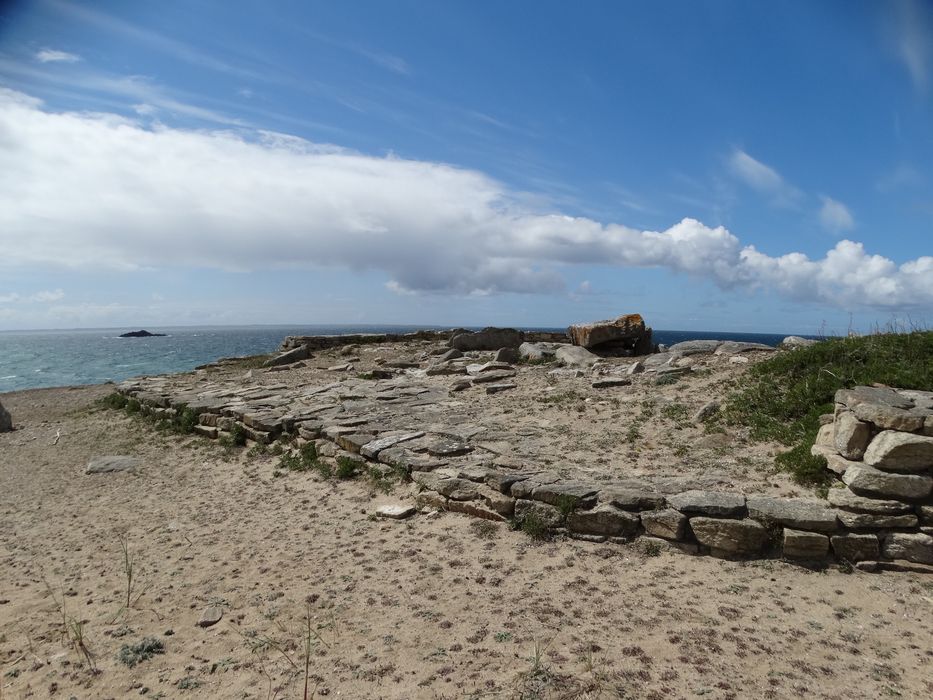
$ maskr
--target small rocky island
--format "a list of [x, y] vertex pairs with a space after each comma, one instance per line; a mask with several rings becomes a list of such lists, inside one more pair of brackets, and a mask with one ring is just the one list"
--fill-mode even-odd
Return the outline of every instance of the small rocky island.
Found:
[[121, 334], [117, 337], [124, 338], [135, 338], [158, 337], [165, 337], [167, 334], [157, 333], [153, 333], [143, 329], [137, 331], [133, 331]]

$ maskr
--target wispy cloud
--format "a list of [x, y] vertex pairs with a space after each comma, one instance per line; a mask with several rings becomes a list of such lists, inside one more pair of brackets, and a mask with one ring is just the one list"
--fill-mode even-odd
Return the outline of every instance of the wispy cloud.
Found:
[[59, 50], [50, 49], [46, 48], [39, 51], [35, 54], [35, 59], [41, 63], [61, 62], [68, 63], [74, 63], [80, 61], [81, 57], [75, 54]]
[[251, 269], [328, 266], [380, 270], [398, 291], [471, 294], [550, 293], [566, 290], [563, 271], [567, 266], [656, 267], [711, 280], [722, 287], [766, 288], [792, 299], [849, 307], [907, 308], [933, 305], [933, 256], [923, 256], [900, 264], [865, 251], [861, 243], [843, 240], [817, 260], [795, 251], [778, 257], [761, 253], [721, 226], [713, 228], [688, 218], [662, 231], [642, 230], [529, 206], [523, 196], [480, 172], [432, 162], [375, 157], [283, 136], [268, 138], [227, 131], [189, 131], [161, 125], [152, 129], [125, 118], [96, 114], [47, 112], [37, 100], [9, 90], [0, 90], [0, 131], [8, 135], [0, 144], [0, 237], [0, 266], [59, 265], [91, 269], [175, 266]]
[[933, 59], [933, 14], [928, 3], [917, 0], [897, 0], [895, 7], [896, 18], [895, 43], [898, 56], [905, 66], [916, 89], [924, 93], [928, 90], [930, 82], [931, 66]]
[[924, 185], [926, 181], [924, 177], [916, 168], [911, 165], [902, 163], [890, 171], [884, 174], [877, 180], [876, 187], [879, 191], [887, 193], [903, 189], [920, 187]]
[[43, 303], [49, 303], [61, 300], [66, 296], [62, 289], [44, 290], [31, 294], [21, 294], [14, 292], [12, 293], [0, 294], [0, 303], [6, 304], [18, 302]]
[[855, 221], [849, 209], [843, 203], [826, 196], [821, 196], [822, 204], [819, 214], [820, 223], [826, 230], [836, 234], [853, 229], [855, 226]]
[[775, 169], [756, 159], [741, 149], [735, 149], [727, 161], [733, 175], [750, 188], [770, 197], [773, 205], [783, 207], [793, 207], [798, 205], [803, 196], [802, 192], [783, 178]]
[[301, 33], [319, 42], [347, 51], [363, 58], [380, 67], [400, 75], [408, 75], [412, 72], [410, 65], [402, 58], [393, 54], [356, 42], [342, 39], [302, 27], [300, 29]]

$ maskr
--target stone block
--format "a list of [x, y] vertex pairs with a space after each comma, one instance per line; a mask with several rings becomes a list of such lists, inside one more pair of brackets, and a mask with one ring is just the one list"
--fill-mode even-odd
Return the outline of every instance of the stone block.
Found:
[[567, 526], [570, 531], [584, 534], [613, 536], [628, 536], [636, 533], [639, 526], [639, 516], [619, 509], [609, 504], [600, 504], [589, 510], [575, 510], [567, 516]]
[[601, 489], [598, 496], [598, 501], [608, 503], [625, 510], [653, 510], [664, 508], [666, 504], [665, 497], [661, 494], [646, 488], [618, 487], [609, 486]]
[[890, 515], [870, 513], [859, 513], [840, 510], [838, 514], [839, 519], [845, 527], [856, 530], [863, 529], [904, 528], [913, 528], [918, 526], [918, 519], [916, 515], [912, 514]]
[[783, 533], [782, 544], [783, 555], [788, 558], [809, 561], [816, 561], [825, 559], [829, 549], [829, 538], [825, 535], [804, 531], [785, 528]]
[[529, 516], [536, 518], [545, 525], [550, 528], [558, 527], [564, 523], [564, 515], [556, 507], [540, 502], [521, 499], [515, 501], [515, 518], [518, 522], [522, 522]]
[[923, 533], [888, 533], [883, 537], [881, 550], [883, 558], [892, 559], [903, 559], [911, 562], [923, 564], [933, 564], [933, 536]]
[[854, 492], [859, 495], [895, 499], [918, 500], [927, 497], [933, 489], [933, 477], [918, 475], [897, 474], [880, 470], [866, 464], [857, 463], [848, 468], [843, 476], [843, 482]]
[[749, 517], [768, 523], [774, 523], [800, 530], [806, 530], [826, 532], [834, 532], [838, 526], [835, 512], [821, 503], [796, 499], [785, 499], [766, 497], [749, 497], [746, 503]]
[[645, 511], [641, 513], [641, 522], [646, 532], [651, 535], [673, 540], [683, 540], [687, 521], [687, 517], [675, 509], [669, 508], [664, 510]]
[[577, 481], [559, 481], [547, 484], [541, 484], [534, 488], [530, 496], [532, 500], [543, 502], [553, 506], [561, 506], [568, 507], [572, 505], [577, 508], [589, 508], [596, 502], [597, 488], [591, 484]]
[[887, 471], [918, 473], [924, 473], [933, 470], [933, 437], [919, 435], [889, 430], [885, 430], [874, 437], [865, 452], [864, 459], [865, 463], [876, 468]]
[[837, 414], [834, 424], [834, 446], [840, 455], [851, 460], [861, 459], [869, 442], [871, 433], [870, 425], [857, 419], [854, 414], [848, 411], [842, 411]]
[[694, 517], [689, 520], [690, 528], [699, 543], [709, 547], [716, 553], [739, 554], [757, 554], [763, 550], [769, 539], [768, 530], [758, 522], [748, 519], [741, 520], [705, 517]]
[[833, 506], [851, 511], [889, 515], [895, 515], [907, 513], [912, 510], [912, 505], [894, 500], [889, 500], [859, 496], [847, 488], [830, 488], [827, 495], [828, 502]]
[[883, 430], [891, 430], [911, 432], [922, 430], [924, 422], [924, 415], [914, 410], [907, 410], [883, 404], [861, 403], [854, 407], [853, 412], [858, 419], [873, 424]]
[[666, 500], [670, 506], [687, 515], [699, 515], [725, 517], [742, 517], [746, 514], [745, 497], [740, 494], [696, 490], [692, 490], [675, 495], [667, 496]]

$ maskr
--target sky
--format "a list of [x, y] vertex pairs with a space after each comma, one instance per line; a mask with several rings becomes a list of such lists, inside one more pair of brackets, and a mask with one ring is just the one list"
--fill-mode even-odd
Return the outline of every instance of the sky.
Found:
[[848, 0], [599, 2], [410, 0], [345, 2], [220, 0], [143, 2], [0, 1], [0, 329], [238, 324], [399, 324], [550, 327], [638, 312], [656, 329], [815, 334], [933, 326], [933, 2]]

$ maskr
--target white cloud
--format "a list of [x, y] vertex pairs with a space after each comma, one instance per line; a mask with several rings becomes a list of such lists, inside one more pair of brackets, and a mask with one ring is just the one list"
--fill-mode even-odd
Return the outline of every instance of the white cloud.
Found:
[[833, 233], [839, 233], [855, 228], [855, 223], [854, 218], [848, 208], [842, 203], [826, 196], [820, 196], [823, 203], [819, 213], [820, 222], [825, 229]]
[[44, 63], [56, 62], [73, 63], [80, 61], [81, 57], [75, 54], [63, 51], [50, 49], [45, 48], [36, 53], [35, 57], [39, 62]]
[[924, 93], [929, 85], [931, 56], [933, 58], [933, 49], [930, 44], [933, 40], [933, 20], [928, 9], [923, 3], [916, 0], [899, 0], [896, 4], [896, 49], [898, 56], [906, 68], [916, 89]]
[[39, 303], [48, 303], [60, 300], [64, 298], [65, 294], [61, 288], [54, 290], [43, 290], [30, 295], [25, 296], [15, 292], [4, 294], [0, 294], [0, 303], [26, 302]]
[[802, 192], [788, 182], [773, 168], [757, 160], [744, 151], [735, 149], [729, 159], [728, 164], [733, 174], [746, 185], [759, 192], [771, 196], [773, 205], [786, 207], [795, 206], [803, 196]]
[[881, 256], [868, 255], [860, 244], [842, 240], [819, 261], [794, 252], [776, 259], [745, 246], [724, 227], [711, 228], [690, 218], [660, 232], [539, 211], [523, 193], [514, 192], [480, 172], [429, 162], [373, 157], [280, 134], [182, 130], [160, 125], [149, 128], [134, 120], [110, 114], [52, 113], [26, 94], [0, 90], [0, 232], [0, 266], [55, 265], [95, 269], [179, 266], [243, 269], [333, 266], [384, 271], [391, 289], [406, 292], [452, 292], [471, 295], [504, 292], [553, 292], [565, 289], [561, 267], [578, 264], [624, 267], [660, 267], [712, 280], [724, 288], [739, 286], [773, 289], [790, 298], [846, 306], [907, 307], [933, 304], [933, 257], [923, 257], [900, 266]]

